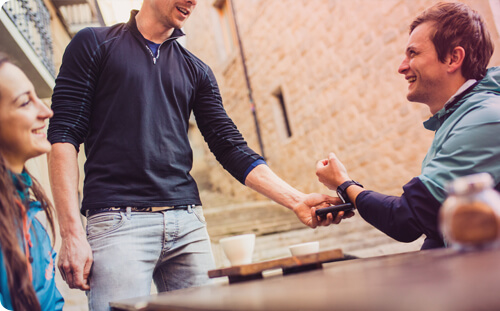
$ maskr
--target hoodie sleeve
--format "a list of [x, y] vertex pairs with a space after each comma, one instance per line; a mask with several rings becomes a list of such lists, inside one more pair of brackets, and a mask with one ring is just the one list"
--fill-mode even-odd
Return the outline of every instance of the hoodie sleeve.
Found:
[[8, 300], [10, 305], [10, 294], [8, 289], [8, 285], [7, 274], [5, 268], [3, 257], [3, 252], [0, 247], [0, 306], [4, 308], [7, 307], [11, 307], [6, 305]]
[[412, 242], [425, 233], [429, 241], [424, 242], [423, 249], [432, 243], [435, 247], [444, 246], [438, 227], [438, 214], [441, 203], [435, 199], [420, 180], [419, 178], [414, 178], [403, 187], [404, 192], [401, 197], [384, 195], [373, 191], [365, 191], [359, 194], [356, 200], [356, 205], [360, 215], [369, 223], [392, 238], [402, 242]]
[[[54, 280], [54, 310], [58, 311], [62, 311], [65, 302], [63, 297], [57, 287]], [[55, 263], [56, 261], [56, 255], [57, 255], [55, 251], [52, 251], [52, 261]], [[55, 276], [55, 265], [54, 264], [53, 272]]]

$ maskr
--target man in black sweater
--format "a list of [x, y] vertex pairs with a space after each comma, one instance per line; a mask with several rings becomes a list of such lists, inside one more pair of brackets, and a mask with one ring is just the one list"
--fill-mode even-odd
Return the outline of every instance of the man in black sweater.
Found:
[[[63, 277], [71, 288], [88, 289], [90, 310], [107, 310], [110, 301], [149, 294], [152, 278], [160, 292], [204, 284], [208, 281], [207, 270], [214, 266], [197, 186], [189, 173], [192, 166], [192, 153], [187, 136], [189, 116], [193, 112], [200, 130], [218, 161], [240, 182], [292, 210], [305, 225], [313, 227], [341, 221], [330, 217], [322, 221], [314, 215], [314, 206], [324, 206], [336, 199], [320, 194], [305, 194], [293, 188], [273, 173], [262, 158], [249, 147], [224, 109], [216, 81], [210, 68], [179, 44], [176, 39], [184, 35], [180, 29], [195, 7], [197, 0], [145, 0], [140, 11], [133, 11], [128, 23], [108, 27], [84, 29], [76, 35], [66, 49], [52, 99], [53, 117], [50, 123], [48, 135], [53, 147], [49, 157], [50, 178], [62, 239], [59, 267]], [[86, 154], [84, 191], [81, 213], [87, 216], [87, 240], [79, 218], [77, 186], [79, 181], [77, 155], [81, 143], [85, 143]]]

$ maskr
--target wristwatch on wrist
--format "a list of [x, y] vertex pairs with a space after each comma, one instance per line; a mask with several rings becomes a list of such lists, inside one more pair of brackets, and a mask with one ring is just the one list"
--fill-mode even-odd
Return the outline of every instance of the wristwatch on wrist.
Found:
[[349, 198], [346, 191], [348, 187], [352, 185], [356, 185], [361, 187], [364, 188], [361, 184], [353, 180], [349, 180], [347, 181], [346, 181], [339, 186], [338, 186], [336, 191], [339, 198], [345, 203], [352, 203]]

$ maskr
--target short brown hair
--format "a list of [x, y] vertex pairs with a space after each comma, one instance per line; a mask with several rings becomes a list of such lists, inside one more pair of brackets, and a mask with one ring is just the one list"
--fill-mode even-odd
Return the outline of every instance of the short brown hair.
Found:
[[423, 23], [428, 22], [434, 23], [435, 31], [431, 38], [437, 52], [440, 61], [444, 62], [448, 53], [452, 52], [455, 47], [459, 46], [465, 49], [465, 57], [462, 66], [462, 75], [467, 79], [475, 79], [480, 80], [485, 76], [488, 63], [493, 53], [494, 47], [484, 21], [478, 13], [465, 4], [456, 2], [440, 2], [422, 12], [413, 22], [410, 26], [410, 35], [416, 27]]

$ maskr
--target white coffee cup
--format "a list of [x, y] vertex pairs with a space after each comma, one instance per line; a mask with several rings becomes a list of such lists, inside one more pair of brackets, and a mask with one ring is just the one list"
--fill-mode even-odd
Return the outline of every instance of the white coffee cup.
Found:
[[219, 242], [226, 256], [230, 262], [232, 266], [247, 264], [250, 264], [252, 261], [252, 257], [254, 249], [255, 241], [255, 234], [246, 234], [242, 235], [234, 236], [221, 239]]
[[319, 250], [319, 242], [317, 241], [313, 241], [315, 242], [310, 242], [298, 244], [290, 246], [289, 247], [290, 253], [291, 251], [292, 256], [297, 256], [309, 254], [313, 253], [317, 253]]

